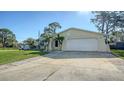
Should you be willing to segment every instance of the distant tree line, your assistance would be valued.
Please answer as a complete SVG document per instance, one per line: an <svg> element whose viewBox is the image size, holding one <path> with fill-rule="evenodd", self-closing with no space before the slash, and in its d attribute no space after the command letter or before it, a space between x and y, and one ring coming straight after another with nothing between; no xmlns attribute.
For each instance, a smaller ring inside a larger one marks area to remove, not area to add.
<svg viewBox="0 0 124 93"><path fill-rule="evenodd" d="M28 38L25 40L23 42L24 45L29 45L29 48L32 49L36 49L38 45L38 39L36 39L29 37L31 38Z"/></svg>

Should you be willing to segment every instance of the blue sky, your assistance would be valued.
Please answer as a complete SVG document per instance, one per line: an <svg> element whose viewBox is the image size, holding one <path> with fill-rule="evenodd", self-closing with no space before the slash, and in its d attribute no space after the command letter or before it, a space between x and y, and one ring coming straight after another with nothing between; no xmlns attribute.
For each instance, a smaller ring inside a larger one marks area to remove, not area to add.
<svg viewBox="0 0 124 93"><path fill-rule="evenodd" d="M38 32L39 30L42 34L43 32L44 27L48 25L49 23L54 22L59 22L62 27L61 29L57 30L57 32L63 31L65 29L72 27L80 28L93 31L97 31L97 30L93 23L90 22L90 19L94 17L93 16L91 12L83 11L85 12L77 11L68 12L62 11L44 11L40 12L36 11L29 12L25 11L26 12L20 11L9 11L3 12L1 10L0 15L0 28L7 28L14 32L18 41L22 41L28 38L28 37L37 38L38 36Z"/></svg>

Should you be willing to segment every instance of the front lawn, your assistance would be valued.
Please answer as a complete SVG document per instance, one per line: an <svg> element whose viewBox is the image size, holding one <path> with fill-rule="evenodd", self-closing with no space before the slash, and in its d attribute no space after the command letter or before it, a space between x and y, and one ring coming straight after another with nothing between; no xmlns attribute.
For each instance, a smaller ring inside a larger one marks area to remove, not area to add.
<svg viewBox="0 0 124 93"><path fill-rule="evenodd" d="M119 57L124 59L124 50L117 50L113 49L110 51L114 54L119 56Z"/></svg>
<svg viewBox="0 0 124 93"><path fill-rule="evenodd" d="M45 54L39 51L37 51L27 50L28 51L13 49L15 50L8 49L10 50L3 49L5 50L0 49L0 65L3 64L9 63L22 60L25 59L38 56Z"/></svg>
<svg viewBox="0 0 124 93"><path fill-rule="evenodd" d="M0 50L17 50L17 48L0 48Z"/></svg>

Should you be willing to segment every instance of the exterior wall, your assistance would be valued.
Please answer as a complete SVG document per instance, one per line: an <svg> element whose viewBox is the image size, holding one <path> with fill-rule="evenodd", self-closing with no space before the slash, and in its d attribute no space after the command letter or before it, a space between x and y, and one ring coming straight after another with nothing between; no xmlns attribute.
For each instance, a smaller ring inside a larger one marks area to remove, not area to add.
<svg viewBox="0 0 124 93"><path fill-rule="evenodd" d="M66 46L66 42L68 39L72 39L76 38L74 39L78 38L82 38L83 40L83 38L88 39L92 39L93 38L98 40L98 50L96 51L109 51L109 49L105 43L103 35L99 33L85 31L73 29L70 29L70 30L60 33L60 36L64 36L64 42L63 40L62 50L64 50Z"/></svg>

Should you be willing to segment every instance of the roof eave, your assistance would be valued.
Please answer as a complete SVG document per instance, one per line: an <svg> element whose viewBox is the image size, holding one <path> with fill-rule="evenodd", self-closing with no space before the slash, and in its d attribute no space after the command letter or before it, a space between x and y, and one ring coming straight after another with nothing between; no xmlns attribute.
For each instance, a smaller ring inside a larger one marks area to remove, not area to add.
<svg viewBox="0 0 124 93"><path fill-rule="evenodd" d="M63 33L72 29L78 30L86 32L95 33L93 34L98 34L102 35L102 33L96 32L91 31L83 29L71 27L72 28L69 28L63 31L58 33L59 34Z"/></svg>

